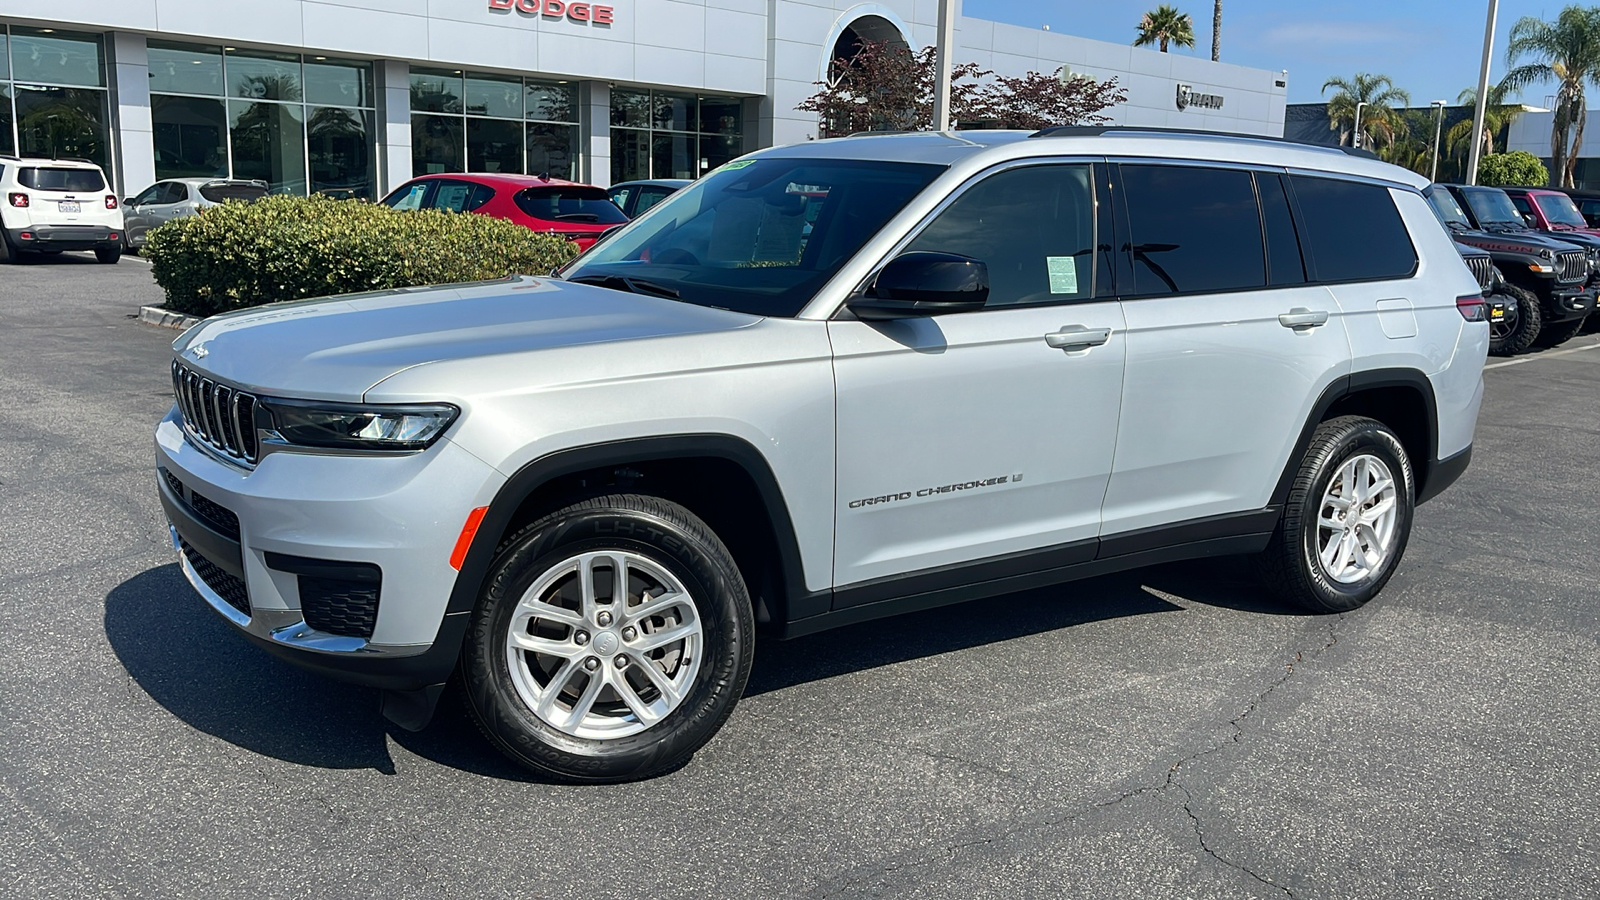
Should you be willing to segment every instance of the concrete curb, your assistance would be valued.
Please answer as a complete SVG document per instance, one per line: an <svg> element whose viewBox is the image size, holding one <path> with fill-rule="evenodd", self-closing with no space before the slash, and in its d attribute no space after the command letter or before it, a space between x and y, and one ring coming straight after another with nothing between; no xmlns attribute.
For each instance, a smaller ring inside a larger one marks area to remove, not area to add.
<svg viewBox="0 0 1600 900"><path fill-rule="evenodd" d="M201 319L153 306L141 306L138 317L139 321L150 325L181 330L185 330L199 323Z"/></svg>

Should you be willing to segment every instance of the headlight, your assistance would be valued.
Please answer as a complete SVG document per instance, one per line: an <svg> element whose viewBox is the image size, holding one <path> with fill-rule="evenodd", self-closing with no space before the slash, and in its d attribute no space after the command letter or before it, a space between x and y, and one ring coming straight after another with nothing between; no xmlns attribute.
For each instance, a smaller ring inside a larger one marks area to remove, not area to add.
<svg viewBox="0 0 1600 900"><path fill-rule="evenodd" d="M459 414L458 407L446 404L406 405L371 405L261 398L258 425L266 431L264 439L297 446L333 449L379 451L415 451L428 447L444 432Z"/></svg>

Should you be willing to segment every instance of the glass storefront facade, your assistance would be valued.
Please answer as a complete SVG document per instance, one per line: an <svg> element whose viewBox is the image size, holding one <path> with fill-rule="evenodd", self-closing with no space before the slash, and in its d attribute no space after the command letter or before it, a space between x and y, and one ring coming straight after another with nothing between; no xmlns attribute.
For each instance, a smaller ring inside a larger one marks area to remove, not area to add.
<svg viewBox="0 0 1600 900"><path fill-rule="evenodd" d="M245 51L229 47L149 41L148 51L156 178L227 177L266 180L271 192L373 199L377 194L375 101L372 66L369 62L332 59L322 56Z"/></svg>
<svg viewBox="0 0 1600 900"><path fill-rule="evenodd" d="M410 73L413 175L453 172L494 172L542 175L571 180L581 179L578 116L575 85L565 82L479 74L458 70L413 68Z"/></svg>
<svg viewBox="0 0 1600 900"><path fill-rule="evenodd" d="M611 92L611 183L650 178L696 178L743 153L742 103L738 98L702 96L641 89L614 88Z"/></svg>
<svg viewBox="0 0 1600 900"><path fill-rule="evenodd" d="M100 36L52 29L0 25L0 152L29 156L85 159L100 165L111 175L110 123L104 44Z"/></svg>

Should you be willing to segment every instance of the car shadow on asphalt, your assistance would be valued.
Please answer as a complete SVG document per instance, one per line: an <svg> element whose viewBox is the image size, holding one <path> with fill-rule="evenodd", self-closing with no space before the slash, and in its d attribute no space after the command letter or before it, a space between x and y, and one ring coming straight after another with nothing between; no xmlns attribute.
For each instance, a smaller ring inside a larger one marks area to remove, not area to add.
<svg viewBox="0 0 1600 900"><path fill-rule="evenodd" d="M254 753L302 765L335 769L365 768L395 774L387 738L415 755L443 765L498 780L539 781L496 751L474 726L454 685L446 691L431 725L420 733L407 732L385 721L378 712L378 692L328 679L287 664L248 644L201 601L173 563L142 572L114 588L106 597L104 623L109 644L131 677L162 707L189 726ZM760 640L746 696L765 694L832 677L1047 632L1126 617L1185 611L1190 603L1267 615L1301 614L1276 602L1234 560L1204 560L1156 567L864 623L790 641Z"/></svg>

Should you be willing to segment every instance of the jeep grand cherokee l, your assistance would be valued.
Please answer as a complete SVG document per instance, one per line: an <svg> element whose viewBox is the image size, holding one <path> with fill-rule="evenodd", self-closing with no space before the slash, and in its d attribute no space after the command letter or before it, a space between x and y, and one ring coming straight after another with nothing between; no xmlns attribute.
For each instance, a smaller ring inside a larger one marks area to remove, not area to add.
<svg viewBox="0 0 1600 900"><path fill-rule="evenodd" d="M258 646L307 667L381 688L388 717L421 728L452 672L486 734L517 762L557 778L602 782L643 777L678 767L726 722L747 681L759 625L780 637L1051 584L1179 558L1253 555L1280 598L1318 612L1355 609L1382 590L1405 550L1416 506L1455 481L1470 459L1488 338L1484 296L1408 171L1340 151L1262 139L1085 128L857 137L775 148L740 158L680 191L554 276L287 303L207 319L175 342L171 371L177 402L155 431L157 482L182 570L206 603Z"/></svg>

